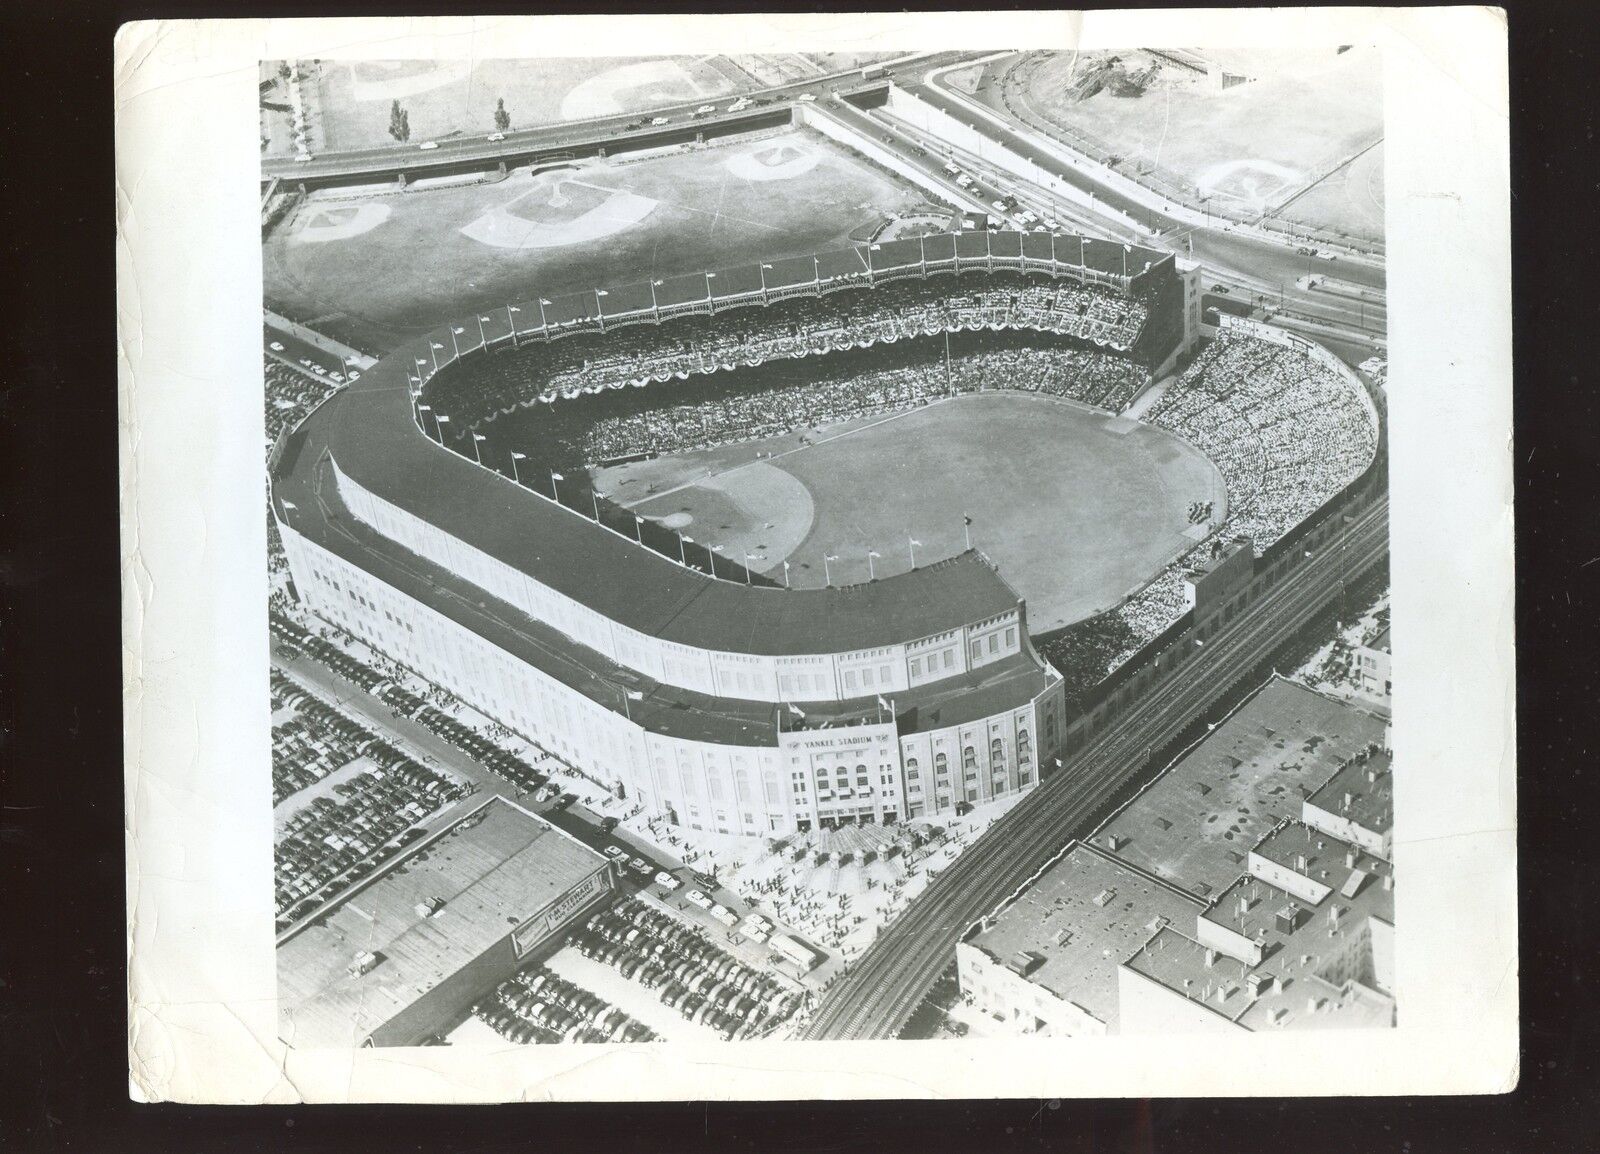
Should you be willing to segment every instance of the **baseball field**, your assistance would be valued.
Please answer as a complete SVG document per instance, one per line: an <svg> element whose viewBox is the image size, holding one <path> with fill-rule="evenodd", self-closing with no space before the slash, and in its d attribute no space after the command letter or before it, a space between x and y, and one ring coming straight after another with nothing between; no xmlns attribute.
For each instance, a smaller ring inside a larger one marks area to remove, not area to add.
<svg viewBox="0 0 1600 1154"><path fill-rule="evenodd" d="M881 577L909 568L913 546L920 566L951 556L965 548L969 517L971 538L1026 601L1031 632L1047 632L1111 607L1193 543L1199 530L1187 520L1189 503L1213 501L1215 518L1225 516L1226 494L1217 469L1193 447L1158 428L1041 395L1001 392L962 396L904 412L600 470L593 475L601 492L705 545L722 545L721 555L782 580L785 560L792 585L806 587L867 581L870 569Z"/></svg>
<svg viewBox="0 0 1600 1154"><path fill-rule="evenodd" d="M1191 68L1140 49L1122 53L1036 53L990 68L978 97L1036 125L1065 128L1067 141L1083 136L1121 157L1121 169L1132 174L1152 168L1241 211L1260 214L1302 193L1289 216L1298 222L1359 236L1382 237L1382 150L1370 147L1383 138L1382 59L1376 47L1354 45L1343 51L1212 49L1176 56L1228 72L1228 87ZM1076 86L1114 55L1134 74L1156 65L1158 76L1138 95L1108 86L1082 99Z"/></svg>
<svg viewBox="0 0 1600 1154"><path fill-rule="evenodd" d="M633 159L588 161L535 174L521 169L500 180L430 188L313 194L269 234L262 247L268 305L375 354L437 323L540 294L550 295L846 247L854 231L925 208L918 192L817 135L796 129L714 145L667 150Z"/></svg>

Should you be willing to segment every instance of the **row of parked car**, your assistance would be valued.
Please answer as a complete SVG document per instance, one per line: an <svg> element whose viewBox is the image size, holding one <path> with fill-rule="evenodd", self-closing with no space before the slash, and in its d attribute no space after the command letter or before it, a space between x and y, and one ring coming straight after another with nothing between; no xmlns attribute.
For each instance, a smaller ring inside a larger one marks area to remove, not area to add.
<svg viewBox="0 0 1600 1154"><path fill-rule="evenodd" d="M654 992L663 1003L691 1022L708 1026L730 1041L757 1036L793 1014L799 995L770 975L750 967L708 942L698 931L642 903L627 898L598 913L568 935L567 944Z"/></svg>
<svg viewBox="0 0 1600 1154"><path fill-rule="evenodd" d="M275 806L300 791L318 782L366 752L373 738L369 732L315 697L274 669L271 675L271 701L275 713L288 708L293 712L272 726L272 758L273 802Z"/></svg>
<svg viewBox="0 0 1600 1154"><path fill-rule="evenodd" d="M603 999L539 966L520 972L497 987L489 997L472 1008L472 1013L503 1037L516 1044L559 1043L646 1042L659 1038L653 1031Z"/></svg>
<svg viewBox="0 0 1600 1154"><path fill-rule="evenodd" d="M338 890L374 872L407 845L425 834L418 826L429 816L470 792L467 784L424 767L374 736L364 754L376 765L334 785L333 796L318 796L290 816L275 842L275 897L280 931L316 909Z"/></svg>

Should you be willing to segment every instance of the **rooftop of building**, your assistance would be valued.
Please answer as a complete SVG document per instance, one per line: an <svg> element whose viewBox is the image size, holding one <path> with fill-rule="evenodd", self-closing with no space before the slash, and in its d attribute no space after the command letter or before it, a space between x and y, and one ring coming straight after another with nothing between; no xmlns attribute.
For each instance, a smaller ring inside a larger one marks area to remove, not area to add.
<svg viewBox="0 0 1600 1154"><path fill-rule="evenodd" d="M1394 1003L1373 972L1370 918L1394 925L1393 867L1389 863L1293 820L1271 831L1254 849L1255 854L1330 888L1327 896L1315 904L1245 872L1219 894L1202 918L1261 945L1263 960L1253 967L1199 944L1190 933L1155 935L1127 961L1131 969L1251 1030L1313 1026L1379 1027L1391 1024Z"/></svg>
<svg viewBox="0 0 1600 1154"><path fill-rule="evenodd" d="M1343 765L1306 800L1321 810L1346 818L1360 828L1378 833L1387 833L1393 827L1393 793L1392 754L1380 749L1364 756L1358 755Z"/></svg>
<svg viewBox="0 0 1600 1154"><path fill-rule="evenodd" d="M1301 816L1304 798L1324 783L1337 767L1384 737L1386 719L1356 705L1332 699L1287 679L1274 678L1111 820L1093 838L1098 846L1109 848L1114 837L1116 856L1209 900L1242 873L1249 850L1282 819Z"/></svg>
<svg viewBox="0 0 1600 1154"><path fill-rule="evenodd" d="M1155 933L1126 963L1126 967L1235 1024L1254 1031L1291 1028L1377 1028L1392 1025L1395 1005L1389 996L1356 982L1337 987L1317 974L1324 955L1292 953L1284 949L1255 968L1206 947L1173 926ZM1252 994L1251 975L1260 983Z"/></svg>
<svg viewBox="0 0 1600 1154"><path fill-rule="evenodd" d="M1028 980L1079 1006L1115 1031L1118 1024L1117 964L1164 925L1172 923L1191 925L1203 904L1158 882L1080 842L1035 881L968 943L1005 966L1021 959Z"/></svg>
<svg viewBox="0 0 1600 1154"><path fill-rule="evenodd" d="M1391 653L1391 631L1389 627L1384 627L1377 635L1365 644L1362 648L1385 653Z"/></svg>
<svg viewBox="0 0 1600 1154"><path fill-rule="evenodd" d="M605 859L562 831L505 799L495 798L457 823L442 837L411 853L333 911L279 946L277 956L280 1027L284 1039L299 1048L357 1048L374 1031L506 936L510 931L607 864ZM352 962L365 952L379 956L378 963L365 973L351 974Z"/></svg>

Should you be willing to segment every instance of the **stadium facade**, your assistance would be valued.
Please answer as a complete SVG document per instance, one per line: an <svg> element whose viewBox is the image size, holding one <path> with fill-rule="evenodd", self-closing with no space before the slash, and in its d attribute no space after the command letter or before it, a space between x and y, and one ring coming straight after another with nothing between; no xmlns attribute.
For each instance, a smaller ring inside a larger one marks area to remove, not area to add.
<svg viewBox="0 0 1600 1154"><path fill-rule="evenodd" d="M458 383L490 354L532 357L577 334L672 333L671 321L914 279L957 292L998 272L1144 302L1138 348L1120 349L1156 368L1193 340L1199 303L1195 279L1166 254L1074 237L1004 233L928 237L517 306L437 332L386 357L279 440L272 457L273 510L299 598L318 615L455 693L480 710L685 828L751 835L930 816L1031 788L1061 750L1067 722L1061 679L1029 644L1025 606L992 565L974 551L866 584L804 591L700 572L594 519L479 464L471 428L450 429L428 419L434 376ZM1029 327L1033 322L1007 314L994 327Z"/></svg>

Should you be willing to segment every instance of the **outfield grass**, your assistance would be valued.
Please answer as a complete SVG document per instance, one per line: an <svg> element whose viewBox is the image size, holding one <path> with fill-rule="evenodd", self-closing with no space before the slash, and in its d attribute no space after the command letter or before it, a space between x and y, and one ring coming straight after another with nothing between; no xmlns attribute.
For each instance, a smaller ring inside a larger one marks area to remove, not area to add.
<svg viewBox="0 0 1600 1154"><path fill-rule="evenodd" d="M463 235L462 229L510 205L518 216L536 215L540 180L522 171L496 183L416 192L375 194L361 201L390 209L380 225L348 239L312 244L300 236L305 223L331 202L313 198L273 231L263 246L266 300L273 306L376 354L433 324L543 293L554 294L846 247L850 233L865 221L912 211L923 201L916 191L816 135L799 130L631 161L583 162L568 175L586 184L657 202L644 218L609 236L541 249L498 248ZM818 156L817 164L787 179L761 181L742 178L740 159L777 143Z"/></svg>
<svg viewBox="0 0 1600 1154"><path fill-rule="evenodd" d="M883 554L875 563L879 577L909 568L908 536L918 540L917 563L928 564L964 549L963 512L973 517L972 539L1027 602L1030 629L1046 633L1113 606L1192 544L1186 510L1191 501L1213 501L1219 518L1225 511L1225 493L1219 472L1197 450L1163 430L1034 394L992 393L965 396L892 416L807 432L816 442L802 447L798 433L604 470L595 477L601 489L650 518L690 518L682 530L699 542L721 544L731 560L755 552L752 568L781 579L785 559L796 587L822 586L825 554L840 557L830 565L835 585L868 580L868 549Z"/></svg>

